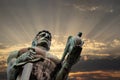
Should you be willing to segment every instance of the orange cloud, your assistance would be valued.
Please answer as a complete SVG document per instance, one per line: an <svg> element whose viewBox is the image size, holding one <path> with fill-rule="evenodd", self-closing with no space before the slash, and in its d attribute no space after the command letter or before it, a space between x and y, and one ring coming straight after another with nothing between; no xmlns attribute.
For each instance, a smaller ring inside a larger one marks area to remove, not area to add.
<svg viewBox="0 0 120 80"><path fill-rule="evenodd" d="M109 80L109 78L114 78L115 80L120 78L120 71L91 71L89 72L71 72L69 75L70 78L76 78L76 80L81 80L79 79L83 80L87 80L94 79L99 80L97 79L101 80L99 79L103 80L101 79Z"/></svg>
<svg viewBox="0 0 120 80"><path fill-rule="evenodd" d="M120 46L120 40L116 39L111 42L106 43L100 42L98 42L94 40L85 39L87 40L84 40L85 43L83 47L82 55L89 55L104 56L110 56L109 52L110 52L114 51L113 53L116 54L114 53L118 54L117 53L117 50L120 50L116 48ZM66 44L67 39L66 35L62 40L58 39L61 37L57 36L53 36L55 37L53 38L50 52L51 53L59 57L60 59L62 55ZM0 55L5 55L5 56L9 54L9 52L16 50L18 50L22 48L31 46L31 42L27 42L29 43L18 44L4 48L5 49L0 48ZM115 52L115 49L116 51L116 52Z"/></svg>

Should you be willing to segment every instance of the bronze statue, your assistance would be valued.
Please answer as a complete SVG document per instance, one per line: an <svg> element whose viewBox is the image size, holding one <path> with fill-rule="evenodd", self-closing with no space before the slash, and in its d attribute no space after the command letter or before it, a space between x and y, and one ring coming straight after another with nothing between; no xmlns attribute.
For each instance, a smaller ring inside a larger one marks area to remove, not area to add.
<svg viewBox="0 0 120 80"><path fill-rule="evenodd" d="M7 80L16 80L18 75L19 75L22 69L22 66L26 64L26 63L39 61L40 62L33 65L36 67L32 67L36 69L36 68L38 69L38 66L37 65L41 64L41 66L39 67L41 70L39 71L41 71L40 75L42 75L38 77L39 79L35 79L37 80L41 80L40 79L41 78L46 78L43 80L49 80L50 78L50 74L53 70L56 64L59 63L60 60L55 56L51 54L48 52L50 48L51 42L52 37L50 32L45 30L41 31L37 34L32 43L32 46L28 48L24 48L18 51L15 51L10 54L7 61L8 65L7 72ZM33 74L33 76L37 76L39 75L38 73L34 73L36 74ZM46 71L46 70L49 72L48 74ZM34 72L36 71L31 71Z"/></svg>
<svg viewBox="0 0 120 80"><path fill-rule="evenodd" d="M56 56L49 53L51 42L52 37L50 32L45 30L44 30L42 31L41 31L37 34L32 43L32 46L27 48L24 48L18 51L11 52L7 60L8 67L7 68L7 80L21 80L21 76L22 78L22 80L66 80L69 72L72 66L73 65L79 60L81 51L82 51L82 46L84 42L81 39L82 34L80 31L77 36L73 37L71 35L68 39L65 50L64 51L63 56L61 60L56 57ZM27 78L23 77L26 76L27 76Z"/></svg>

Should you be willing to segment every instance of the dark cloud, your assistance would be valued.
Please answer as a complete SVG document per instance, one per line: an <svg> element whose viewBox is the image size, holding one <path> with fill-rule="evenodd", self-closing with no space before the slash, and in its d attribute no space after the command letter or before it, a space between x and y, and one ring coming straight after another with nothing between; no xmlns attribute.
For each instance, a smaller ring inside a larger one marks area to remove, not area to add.
<svg viewBox="0 0 120 80"><path fill-rule="evenodd" d="M120 57L115 58L109 57L105 58L98 59L97 58L95 59L90 59L86 61L82 60L80 60L77 64L73 66L72 71L72 72L81 71L90 71L103 70L120 70L119 65L120 67Z"/></svg>

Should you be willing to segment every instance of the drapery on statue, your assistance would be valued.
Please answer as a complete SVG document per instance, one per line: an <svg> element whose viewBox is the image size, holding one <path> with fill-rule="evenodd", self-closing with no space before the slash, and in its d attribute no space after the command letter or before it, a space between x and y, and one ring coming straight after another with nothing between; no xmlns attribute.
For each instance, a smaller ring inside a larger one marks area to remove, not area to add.
<svg viewBox="0 0 120 80"><path fill-rule="evenodd" d="M77 33L79 34L75 37L70 36L68 39L65 50L63 56L61 60L56 57L56 56L51 54L48 52L50 48L51 42L52 37L50 32L45 30L44 30L42 31L41 31L37 34L32 43L32 46L30 47L21 49L17 51L11 52L9 56L8 55L7 64L8 64L7 71L7 80L66 80L69 72L72 66L73 65L79 60L81 51L82 49L83 42L80 38L82 34L83 33Z"/></svg>

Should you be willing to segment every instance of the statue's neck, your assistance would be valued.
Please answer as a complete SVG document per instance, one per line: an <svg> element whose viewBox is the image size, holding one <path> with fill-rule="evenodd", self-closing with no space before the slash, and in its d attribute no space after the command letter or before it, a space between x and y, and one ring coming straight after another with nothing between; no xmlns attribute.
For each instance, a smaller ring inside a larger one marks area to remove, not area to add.
<svg viewBox="0 0 120 80"><path fill-rule="evenodd" d="M47 50L45 47L41 46L35 46L43 50L44 50L48 51Z"/></svg>

